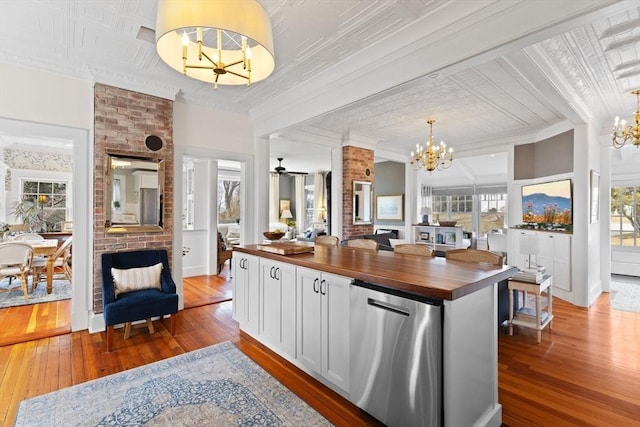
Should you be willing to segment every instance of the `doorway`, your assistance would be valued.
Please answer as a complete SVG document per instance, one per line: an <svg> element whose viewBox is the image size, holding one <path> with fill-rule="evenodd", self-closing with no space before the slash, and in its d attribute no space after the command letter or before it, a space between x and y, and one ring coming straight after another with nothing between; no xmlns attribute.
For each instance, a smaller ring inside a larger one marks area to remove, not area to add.
<svg viewBox="0 0 640 427"><path fill-rule="evenodd" d="M182 249L182 276L184 307L186 308L231 300L231 259L218 265L218 252L239 244L242 238L243 196L244 183L242 179L243 162L210 157L184 155L182 159L182 221L181 225Z"/></svg>
<svg viewBox="0 0 640 427"><path fill-rule="evenodd" d="M37 308L40 313L37 324L28 330L18 331L24 340L59 334L73 330L86 329L88 325L88 298L91 286L88 274L91 269L91 257L89 251L90 208L89 195L91 161L87 161L90 149L87 130L0 118L0 165L4 184L0 199L0 221L15 221L11 206L24 197L36 195L43 218L47 217L39 231L45 238L65 240L74 234L72 257L73 272L70 299L64 299L57 302L41 302ZM34 311L34 306L21 309L16 308L6 309L3 315L24 315L17 312ZM41 313L47 313L50 318L55 318L56 322L48 323ZM41 304L49 304L47 310ZM78 283L88 284L79 287Z"/></svg>

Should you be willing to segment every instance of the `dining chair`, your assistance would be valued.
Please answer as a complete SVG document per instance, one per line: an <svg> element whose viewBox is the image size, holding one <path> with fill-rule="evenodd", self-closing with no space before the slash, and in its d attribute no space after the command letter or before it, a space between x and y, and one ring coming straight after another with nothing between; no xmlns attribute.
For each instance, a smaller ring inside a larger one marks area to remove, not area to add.
<svg viewBox="0 0 640 427"><path fill-rule="evenodd" d="M446 251L446 260L454 260L470 262L487 263L497 265L503 265L504 260L502 255L487 250L471 249L454 249Z"/></svg>
<svg viewBox="0 0 640 427"><path fill-rule="evenodd" d="M20 242L20 241L24 242L29 241L42 241L46 239L42 236L38 234L34 233L23 233L25 234L20 234L16 235L13 239L13 241Z"/></svg>
<svg viewBox="0 0 640 427"><path fill-rule="evenodd" d="M30 270L33 256L33 248L28 244L20 242L6 242L0 244L0 280L8 277L12 278L15 277L20 279L21 286L25 300L28 300L28 274ZM11 290L12 288L7 289Z"/></svg>
<svg viewBox="0 0 640 427"><path fill-rule="evenodd" d="M227 248L223 237L222 236L221 232L218 232L217 257L217 267L218 275L220 274L224 265L226 261L232 259L233 252L232 248Z"/></svg>
<svg viewBox="0 0 640 427"><path fill-rule="evenodd" d="M394 253L406 254L423 256L428 257L435 257L435 250L431 249L431 248L424 244L397 244L394 248Z"/></svg>
<svg viewBox="0 0 640 427"><path fill-rule="evenodd" d="M374 251L378 251L379 245L377 241L370 239L352 239L346 241L346 246L353 249L365 250Z"/></svg>
<svg viewBox="0 0 640 427"><path fill-rule="evenodd" d="M72 272L70 264L71 258L72 237L67 238L51 256L53 259L53 267L54 271L53 274L63 274L66 280L72 281ZM41 280L46 280L47 257L34 257L32 265L34 281L33 285L34 289Z"/></svg>
<svg viewBox="0 0 640 427"><path fill-rule="evenodd" d="M338 246L339 244L339 239L337 236L327 235L320 235L315 238L314 243L315 244L334 246Z"/></svg>

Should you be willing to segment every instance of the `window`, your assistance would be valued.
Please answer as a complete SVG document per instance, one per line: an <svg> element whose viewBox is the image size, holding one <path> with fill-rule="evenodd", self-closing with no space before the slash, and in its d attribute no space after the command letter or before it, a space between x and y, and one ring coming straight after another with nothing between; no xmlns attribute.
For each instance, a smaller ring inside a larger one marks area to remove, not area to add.
<svg viewBox="0 0 640 427"><path fill-rule="evenodd" d="M635 247L640 246L640 187L631 186L629 187L611 187L610 226L611 246L626 246Z"/></svg>
<svg viewBox="0 0 640 427"><path fill-rule="evenodd" d="M452 195L450 196L433 196L433 212L439 214L439 220L452 220L457 221L457 226L461 226L466 231L472 231L473 196L469 195Z"/></svg>
<svg viewBox="0 0 640 427"><path fill-rule="evenodd" d="M480 208L479 235L484 236L493 229L503 229L505 225L504 218L507 196L507 194L501 193L496 194L480 194L479 197Z"/></svg>
<svg viewBox="0 0 640 427"><path fill-rule="evenodd" d="M306 211L305 210L306 215L305 222L302 229L306 229L310 227L314 221L315 201L314 187L311 183L311 185L305 185L305 189Z"/></svg>
<svg viewBox="0 0 640 427"><path fill-rule="evenodd" d="M44 232L45 228L47 232L57 231L61 231L62 224L67 218L67 211L68 207L67 198L67 182L58 182L26 179L22 181L22 189L21 200L25 202L30 202L41 209L38 215L38 222Z"/></svg>
<svg viewBox="0 0 640 427"><path fill-rule="evenodd" d="M487 186L451 188L437 188L432 190L431 200L432 213L439 216L439 220L453 220L467 232L475 232L478 237L484 236L493 229L502 229L506 226L505 221L505 212L507 208L507 195L505 186L497 185L485 185ZM423 199L423 204L428 202Z"/></svg>
<svg viewBox="0 0 640 427"><path fill-rule="evenodd" d="M239 222L240 218L240 183L239 179L221 178L218 181L218 198L217 202L218 210L218 223L232 223Z"/></svg>

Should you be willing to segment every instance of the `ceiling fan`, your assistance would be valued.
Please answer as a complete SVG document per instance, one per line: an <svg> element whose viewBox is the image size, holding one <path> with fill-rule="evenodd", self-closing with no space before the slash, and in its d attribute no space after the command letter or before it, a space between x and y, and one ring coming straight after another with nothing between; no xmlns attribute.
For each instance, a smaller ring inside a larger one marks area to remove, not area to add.
<svg viewBox="0 0 640 427"><path fill-rule="evenodd" d="M306 175L308 174L305 172L299 172L287 171L285 167L281 164L284 159L285 158L279 157L277 158L278 162L278 166L275 167L274 170L276 172L280 175L291 175L295 174Z"/></svg>

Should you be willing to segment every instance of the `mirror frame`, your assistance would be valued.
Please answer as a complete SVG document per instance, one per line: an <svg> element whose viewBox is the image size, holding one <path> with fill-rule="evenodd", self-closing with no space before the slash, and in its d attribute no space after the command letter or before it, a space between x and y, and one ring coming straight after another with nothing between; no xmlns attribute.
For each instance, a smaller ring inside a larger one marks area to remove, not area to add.
<svg viewBox="0 0 640 427"><path fill-rule="evenodd" d="M352 217L352 221L353 225L368 225L373 224L373 183L369 181L363 181L353 180L352 209L353 213ZM357 219L356 214L356 189L357 185L368 186L369 190L369 209L370 217L368 220L364 219Z"/></svg>
<svg viewBox="0 0 640 427"><path fill-rule="evenodd" d="M164 159L132 156L123 154L107 153L104 195L104 207L105 225L106 233L154 232L163 231L164 205L165 163ZM112 219L113 184L114 172L113 161L120 161L143 162L150 162L157 165L157 178L159 203L157 211L158 217L158 221L157 225L149 225L113 224Z"/></svg>

